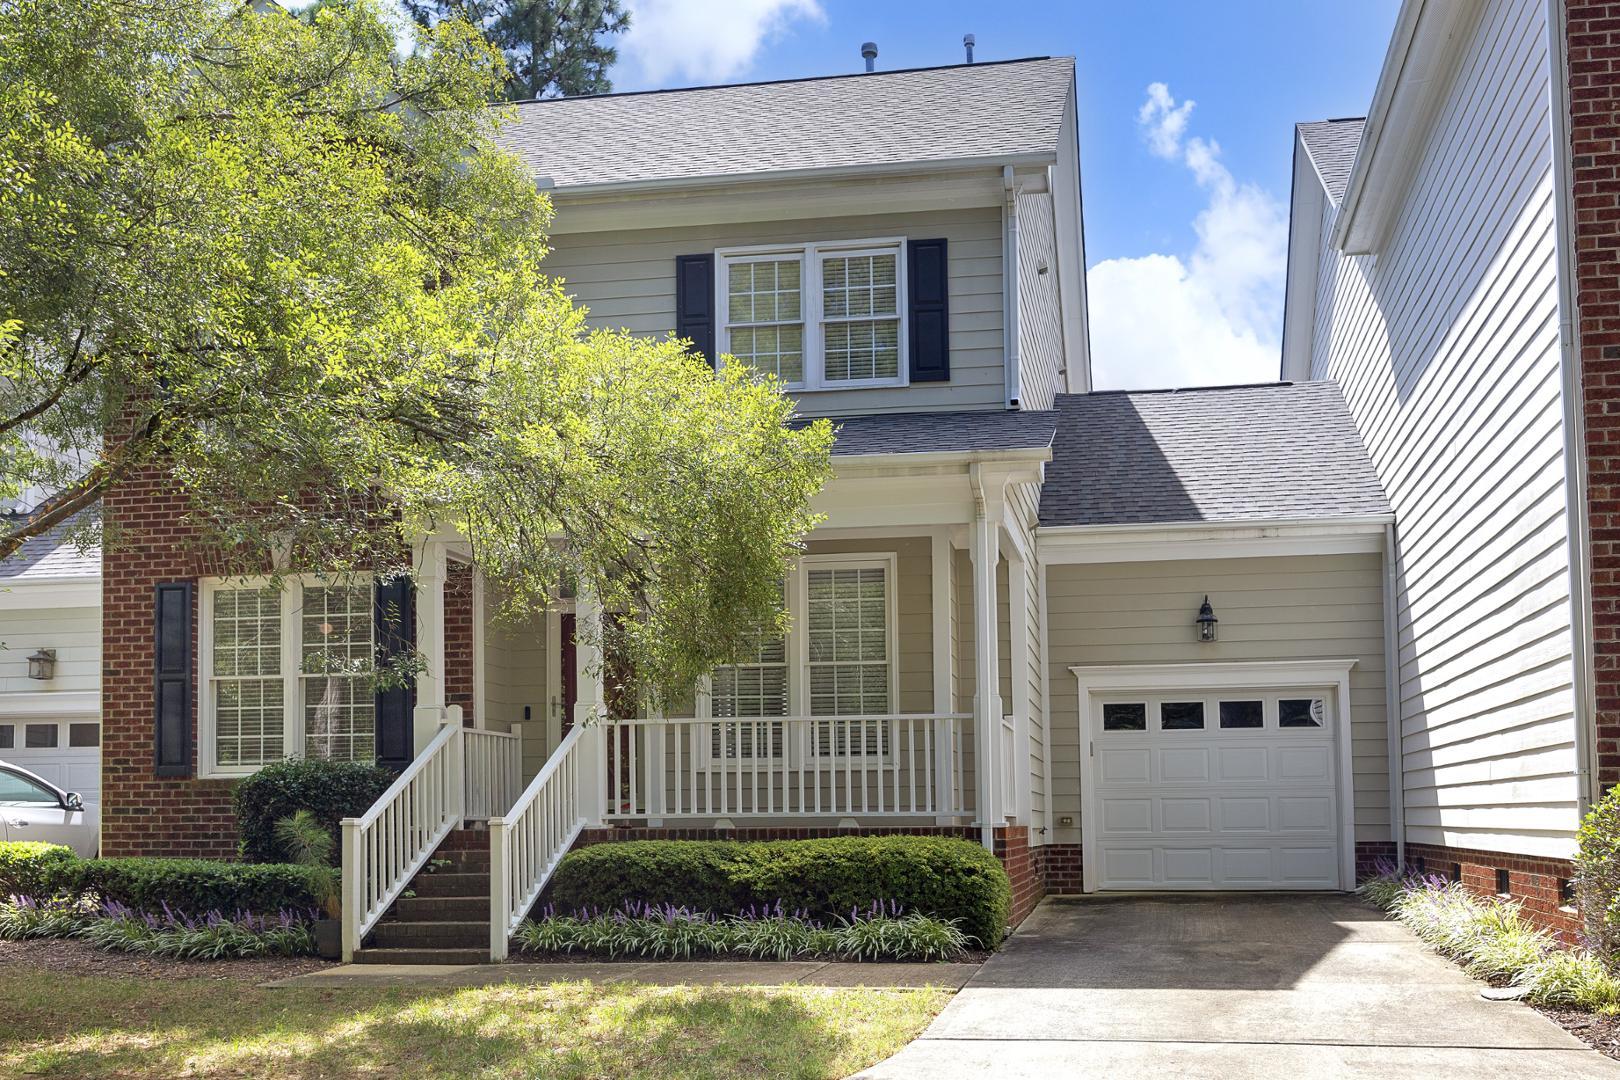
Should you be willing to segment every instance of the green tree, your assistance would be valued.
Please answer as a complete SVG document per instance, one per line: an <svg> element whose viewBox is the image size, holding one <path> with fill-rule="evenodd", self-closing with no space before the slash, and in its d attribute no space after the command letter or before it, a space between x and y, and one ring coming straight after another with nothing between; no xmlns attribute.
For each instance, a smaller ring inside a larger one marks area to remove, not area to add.
<svg viewBox="0 0 1620 1080"><path fill-rule="evenodd" d="M482 30L490 42L503 51L510 73L504 92L512 100L608 93L613 89L607 71L617 59L617 50L605 40L628 29L630 16L622 8L619 0L403 0L403 8L420 26L430 27L445 19L465 19Z"/></svg>
<svg viewBox="0 0 1620 1080"><path fill-rule="evenodd" d="M510 107L487 104L506 76L501 57L467 22L446 19L421 32L415 54L400 60L380 0L328 6L309 22L227 0L24 0L0 7L0 496L36 488L56 493L25 518L0 523L0 560L30 537L79 519L114 487L160 470L188 496L190 521L222 571L395 569L412 534L449 525L463 532L503 604L526 611L571 588L588 587L621 616L612 630L638 675L653 687L679 687L745 647L750 622L780 617L778 580L814 519L808 502L827 477L828 429L794 424L789 400L772 384L712 369L677 342L588 329L559 286L541 273L550 208L519 161L494 141Z"/></svg>

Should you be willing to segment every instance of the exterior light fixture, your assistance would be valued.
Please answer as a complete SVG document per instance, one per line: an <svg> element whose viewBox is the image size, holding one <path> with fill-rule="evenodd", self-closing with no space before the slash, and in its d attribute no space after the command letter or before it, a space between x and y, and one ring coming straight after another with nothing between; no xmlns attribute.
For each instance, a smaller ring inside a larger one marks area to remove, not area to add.
<svg viewBox="0 0 1620 1080"><path fill-rule="evenodd" d="M1200 608L1195 622L1198 628L1198 639L1202 642L1215 642L1218 637L1218 622L1207 594Z"/></svg>
<svg viewBox="0 0 1620 1080"><path fill-rule="evenodd" d="M56 664L56 651L52 649L40 649L28 657L28 677L33 680L46 681L53 678Z"/></svg>

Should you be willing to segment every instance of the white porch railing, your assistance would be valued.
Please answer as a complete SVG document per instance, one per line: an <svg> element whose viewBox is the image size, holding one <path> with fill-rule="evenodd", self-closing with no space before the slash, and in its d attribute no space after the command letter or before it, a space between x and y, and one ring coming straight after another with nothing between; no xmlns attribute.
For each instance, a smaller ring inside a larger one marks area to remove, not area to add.
<svg viewBox="0 0 1620 1080"><path fill-rule="evenodd" d="M362 817L342 820L342 959L351 960L365 936L424 865L446 835L464 819L464 729L458 721L445 723L425 748Z"/></svg>
<svg viewBox="0 0 1620 1080"><path fill-rule="evenodd" d="M483 820L502 815L510 809L522 790L522 766L521 737L516 734L484 729L465 729L463 736L465 810L464 817L469 820Z"/></svg>
<svg viewBox="0 0 1620 1080"><path fill-rule="evenodd" d="M607 726L608 819L693 817L858 816L865 818L952 815L972 810L964 801L964 764L971 741L971 713L822 717L613 720Z"/></svg>
<svg viewBox="0 0 1620 1080"><path fill-rule="evenodd" d="M600 748L603 731L599 725L576 725L564 738L538 774L505 815L490 817L491 882L490 959L500 961L508 955L509 939L537 899L556 866L587 822L599 820L603 787Z"/></svg>

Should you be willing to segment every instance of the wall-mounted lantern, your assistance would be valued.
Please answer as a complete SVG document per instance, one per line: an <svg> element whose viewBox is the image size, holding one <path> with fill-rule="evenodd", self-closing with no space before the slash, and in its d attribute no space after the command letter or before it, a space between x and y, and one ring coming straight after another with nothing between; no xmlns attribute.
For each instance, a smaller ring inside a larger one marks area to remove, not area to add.
<svg viewBox="0 0 1620 1080"><path fill-rule="evenodd" d="M33 680L48 681L54 677L56 662L56 651L52 649L40 649L28 657L28 677Z"/></svg>
<svg viewBox="0 0 1620 1080"><path fill-rule="evenodd" d="M1203 642L1213 642L1217 640L1218 634L1218 622L1207 594L1200 608L1196 620L1198 631L1198 639Z"/></svg>

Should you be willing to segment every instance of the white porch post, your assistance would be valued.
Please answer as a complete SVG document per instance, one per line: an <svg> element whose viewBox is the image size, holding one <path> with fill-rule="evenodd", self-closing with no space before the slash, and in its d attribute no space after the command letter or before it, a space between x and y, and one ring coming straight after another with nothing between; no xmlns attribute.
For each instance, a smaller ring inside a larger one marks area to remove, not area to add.
<svg viewBox="0 0 1620 1080"><path fill-rule="evenodd" d="M573 719L575 728L580 730L580 771L581 799L587 828L601 825L610 795L607 771L607 728L604 704L604 667L600 645L602 610L594 595L581 588L576 600L576 632L582 639L575 645L577 695Z"/></svg>
<svg viewBox="0 0 1620 1080"><path fill-rule="evenodd" d="M1004 505L999 483L987 488L978 464L971 465L976 507L970 546L973 565L975 648L975 691L973 711L978 824L984 846L993 850L993 828L1006 822L1001 787L1001 736L1002 706L999 691L999 656L997 590L997 569L1000 553L1000 526Z"/></svg>
<svg viewBox="0 0 1620 1080"><path fill-rule="evenodd" d="M447 555L444 541L425 536L417 546L416 647L425 664L416 677L416 708L413 720L414 750L419 755L437 733L445 705L444 600Z"/></svg>
<svg viewBox="0 0 1620 1080"><path fill-rule="evenodd" d="M1011 665L1010 705L1014 723L1013 790L1004 794L1007 813L1020 824L1031 824L1032 808L1031 775L1029 765L1030 730L1029 631L1029 612L1030 606L1028 568L1024 553L1010 543L1008 553L1010 655Z"/></svg>
<svg viewBox="0 0 1620 1080"><path fill-rule="evenodd" d="M945 529L937 529L932 536L931 598L932 616L933 711L937 714L957 712L953 679L954 663L954 581L951 540ZM937 824L948 824L960 809L955 802L956 778L960 764L955 743L957 726L953 720L935 720L934 725L934 808Z"/></svg>

